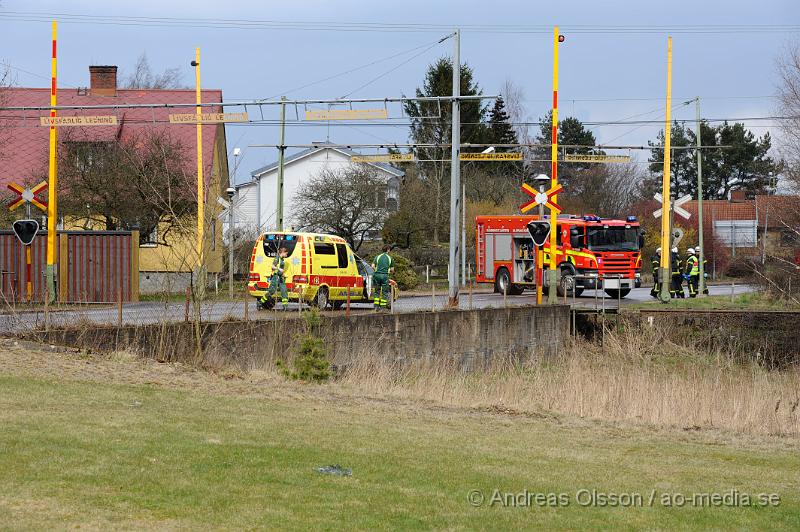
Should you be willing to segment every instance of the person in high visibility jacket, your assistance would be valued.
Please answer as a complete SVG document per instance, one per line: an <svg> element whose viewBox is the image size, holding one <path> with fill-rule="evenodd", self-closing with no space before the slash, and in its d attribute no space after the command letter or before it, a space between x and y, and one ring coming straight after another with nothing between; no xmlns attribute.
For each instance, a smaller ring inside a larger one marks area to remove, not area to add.
<svg viewBox="0 0 800 532"><path fill-rule="evenodd" d="M670 293L672 298L684 298L685 294L683 290L682 283L681 261L677 247L673 247L671 251L671 278Z"/></svg>
<svg viewBox="0 0 800 532"><path fill-rule="evenodd" d="M375 271L372 278L374 294L373 301L375 310L388 308L389 300L391 296L391 290L389 282L389 277L393 270L393 260L389 254L391 248L390 244L383 247L383 253L377 256L373 260L372 265Z"/></svg>
<svg viewBox="0 0 800 532"><path fill-rule="evenodd" d="M693 298L697 297L699 282L699 260L695 254L695 249L690 247L687 251L688 255L686 262L684 277L687 281L690 297Z"/></svg>
<svg viewBox="0 0 800 532"><path fill-rule="evenodd" d="M659 275L659 271L661 258L661 249L660 247L656 249L655 254L651 258L652 272L654 283L650 293L651 297L657 298L660 291Z"/></svg>
<svg viewBox="0 0 800 532"><path fill-rule="evenodd" d="M274 297L276 291L280 290L282 307L284 311L288 309L288 293L285 280L285 260L288 255L288 250L284 247L280 247L278 253L272 263L272 274L269 281L269 287L267 293L262 296L261 303L266 306L270 300Z"/></svg>

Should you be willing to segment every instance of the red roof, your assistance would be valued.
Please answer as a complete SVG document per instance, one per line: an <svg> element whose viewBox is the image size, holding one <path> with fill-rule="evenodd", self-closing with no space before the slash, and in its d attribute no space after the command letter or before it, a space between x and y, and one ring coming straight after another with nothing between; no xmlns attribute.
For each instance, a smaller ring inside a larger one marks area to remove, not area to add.
<svg viewBox="0 0 800 532"><path fill-rule="evenodd" d="M757 220L760 228L766 224L771 228L785 227L785 225L796 226L800 221L800 196L770 196L758 195L753 199L737 202L733 202L726 200L703 200L704 227L710 229L712 221ZM692 214L692 218L696 220L697 214L697 201L689 201L682 206Z"/></svg>
<svg viewBox="0 0 800 532"><path fill-rule="evenodd" d="M46 178L49 152L49 128L40 124L39 117L48 116L48 111L0 111L0 124L11 134L0 146L0 186L4 189L10 181L21 183ZM148 128L164 131L186 148L187 171L196 172L196 129L193 124L170 124L168 114L195 113L195 107L175 108L99 109L58 111L58 116L79 116L116 115L118 126L62 127L58 131L72 130L67 134L79 137L81 141L93 141L112 140L117 136L124 139ZM58 105L76 106L141 104L156 103L162 104L195 103L195 90L135 89L119 89L116 96L102 96L82 95L78 89L58 89ZM36 107L49 106L49 88L9 88L0 92L0 107ZM220 124L203 125L204 178L210 178L214 154L215 135ZM201 98L204 103L222 102L222 91L217 89L203 89ZM203 112L223 112L219 106L203 108Z"/></svg>

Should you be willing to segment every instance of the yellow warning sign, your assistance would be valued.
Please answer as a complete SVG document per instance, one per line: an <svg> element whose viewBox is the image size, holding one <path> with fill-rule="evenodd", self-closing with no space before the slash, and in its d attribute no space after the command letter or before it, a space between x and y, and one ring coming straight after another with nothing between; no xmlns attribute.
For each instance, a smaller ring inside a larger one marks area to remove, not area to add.
<svg viewBox="0 0 800 532"><path fill-rule="evenodd" d="M351 157L351 162L410 162L414 160L414 157L412 153L407 153L403 154L396 154L374 155L355 155Z"/></svg>
<svg viewBox="0 0 800 532"><path fill-rule="evenodd" d="M70 116L48 117L40 117L40 125L46 127L57 126L55 127L70 126L106 126L118 124L117 117L113 116Z"/></svg>
<svg viewBox="0 0 800 532"><path fill-rule="evenodd" d="M247 111L240 113L201 113L199 122L197 113L175 114L170 114L169 119L170 123L174 123L197 124L197 123L208 124L230 122L247 122L249 119Z"/></svg>
<svg viewBox="0 0 800 532"><path fill-rule="evenodd" d="M564 162L575 162L598 163L626 163L631 161L630 156L624 155L605 155L583 154L566 154L564 158Z"/></svg>
<svg viewBox="0 0 800 532"><path fill-rule="evenodd" d="M479 160L484 161L522 161L522 153L514 152L508 153L461 153L458 160L465 161L475 161Z"/></svg>
<svg viewBox="0 0 800 532"><path fill-rule="evenodd" d="M388 118L388 111L385 109L343 109L321 110L306 110L305 119L313 121L328 120L347 120L370 119L383 119Z"/></svg>

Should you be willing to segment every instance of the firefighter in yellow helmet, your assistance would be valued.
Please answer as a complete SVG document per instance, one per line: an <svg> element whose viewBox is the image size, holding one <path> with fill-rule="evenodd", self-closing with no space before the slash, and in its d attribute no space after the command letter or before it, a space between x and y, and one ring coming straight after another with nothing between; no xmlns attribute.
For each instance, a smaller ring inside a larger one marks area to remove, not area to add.
<svg viewBox="0 0 800 532"><path fill-rule="evenodd" d="M682 285L683 278L681 270L681 264L682 262L679 255L677 247L673 247L671 251L671 281L670 292L672 298L685 298L685 294Z"/></svg>
<svg viewBox="0 0 800 532"><path fill-rule="evenodd" d="M686 262L685 272L684 273L683 278L687 280L690 298L693 298L697 296L699 283L699 260L695 253L695 249L690 247L687 251L688 255Z"/></svg>
<svg viewBox="0 0 800 532"><path fill-rule="evenodd" d="M659 294L661 285L659 281L659 272L661 256L661 248L659 247L655 250L655 254L651 258L652 272L654 284L651 290L650 295L655 298L659 298L658 294Z"/></svg>

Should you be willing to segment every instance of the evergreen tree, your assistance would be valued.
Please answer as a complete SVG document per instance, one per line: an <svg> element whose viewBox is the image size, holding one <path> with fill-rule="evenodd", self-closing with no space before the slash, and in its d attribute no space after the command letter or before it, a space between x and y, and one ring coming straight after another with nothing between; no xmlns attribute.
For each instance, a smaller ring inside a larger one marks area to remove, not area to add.
<svg viewBox="0 0 800 532"><path fill-rule="evenodd" d="M674 198L678 198L686 194L696 196L697 186L696 159L695 150L686 148L696 145L696 139L692 131L688 130L682 123L674 122L671 128L671 150L670 183L671 192ZM648 145L651 146L651 154L649 158L651 172L660 180L663 173L665 135L662 129L659 133L656 141L648 141Z"/></svg>
<svg viewBox="0 0 800 532"><path fill-rule="evenodd" d="M771 138L768 132L762 137L757 137L740 123L728 124L713 127L701 121L703 178L704 199L726 199L731 191L741 189L752 195L765 192L770 180L770 174L777 174L780 170L780 165L767 155L771 147ZM687 194L697 197L697 150L690 149L696 145L696 132L676 122L672 127L671 146L691 148L672 150L671 160L671 191L674 198ZM660 180L663 173L663 151L664 133L660 131L656 142L648 142L652 148L649 160L655 188L660 191Z"/></svg>
<svg viewBox="0 0 800 532"><path fill-rule="evenodd" d="M442 236L447 232L450 174L450 147L413 148L412 150L418 162L420 178L429 189L429 199L434 205L433 219L429 221L433 243L438 244ZM405 113L411 118L410 138L413 143L424 144L450 144L452 117L450 102L420 101L409 101L404 104ZM487 111L485 106L478 100L461 101L461 143L483 143L487 136L487 129L484 121ZM429 66L421 88L417 88L416 93L418 97L452 95L453 61L449 58L440 58L437 62ZM460 94L464 96L481 95L482 91L474 78L473 70L464 63L460 68Z"/></svg>

